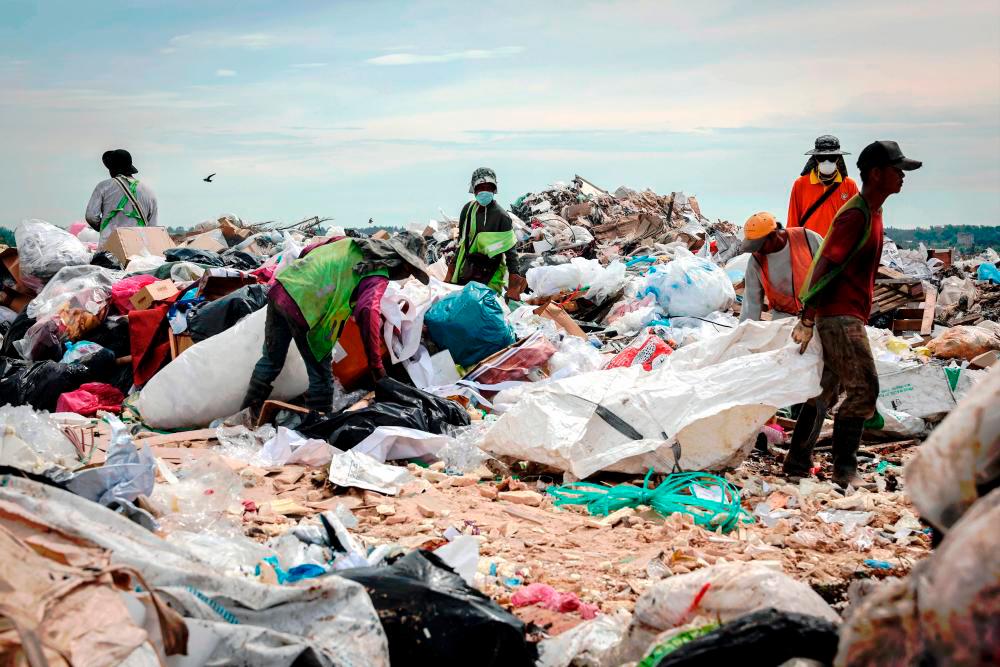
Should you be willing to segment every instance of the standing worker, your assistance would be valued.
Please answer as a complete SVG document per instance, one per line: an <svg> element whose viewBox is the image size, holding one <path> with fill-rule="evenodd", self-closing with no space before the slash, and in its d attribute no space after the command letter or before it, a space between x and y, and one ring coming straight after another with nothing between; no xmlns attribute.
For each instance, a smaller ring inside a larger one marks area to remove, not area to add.
<svg viewBox="0 0 1000 667"><path fill-rule="evenodd" d="M307 247L297 260L277 273L268 295L263 353L255 367L241 409L250 408L257 412L270 395L273 382L282 371L290 345L294 341L305 363L309 381L306 405L311 410L326 412L331 411L333 395L332 352L347 320L353 313L361 319L358 323L369 364L376 378L383 375L380 352L380 301L388 280L402 280L411 275L425 284L429 281L423 259L425 248L423 239L409 232L403 232L386 241L371 239L336 238Z"/></svg>
<svg viewBox="0 0 1000 667"><path fill-rule="evenodd" d="M863 184L862 191L841 208L812 264L800 297L804 307L792 336L803 353L817 328L822 343L824 367L821 381L822 393L804 404L794 430L782 471L791 479L808 476L812 467L811 454L826 413L843 389L846 395L835 416L833 438L833 481L842 486L874 488L857 473L857 453L861 440L864 422L874 414L879 390L878 377L865 328L871 309L875 279L882 252L883 236L882 205L890 195L900 192L906 171L918 169L923 163L905 157L895 141L876 141L862 150L857 163Z"/></svg>
<svg viewBox="0 0 1000 667"><path fill-rule="evenodd" d="M847 201L858 193L857 183L848 176L843 156L850 154L841 150L838 138L831 135L822 135L815 140L815 148L807 153L810 157L792 188L787 219L787 227L806 227L825 237L836 214Z"/></svg>
<svg viewBox="0 0 1000 667"><path fill-rule="evenodd" d="M106 151L101 158L111 177L100 182L96 187L86 208L85 219L100 235L98 249L103 249L113 230L122 227L135 227L156 226L158 217L156 196L148 185L141 183L133 177L138 172L132 163L132 158L129 152L123 149Z"/></svg>
<svg viewBox="0 0 1000 667"><path fill-rule="evenodd" d="M801 311L802 305L798 296L813 259L823 240L821 236L812 230L800 227L784 230L771 213L761 212L753 215L745 222L742 252L752 254L746 269L744 295L739 320L761 320L762 302L766 294L772 320L796 316Z"/></svg>
<svg viewBox="0 0 1000 667"><path fill-rule="evenodd" d="M518 274L517 253L515 249L517 241L510 216L496 203L497 179L495 172L488 168L478 168L472 175L469 192L474 195L474 200L467 203L460 213L458 247L449 267L445 282L462 285L475 281L486 285L499 294L504 294L505 287L507 298L518 300L526 284L522 276Z"/></svg>

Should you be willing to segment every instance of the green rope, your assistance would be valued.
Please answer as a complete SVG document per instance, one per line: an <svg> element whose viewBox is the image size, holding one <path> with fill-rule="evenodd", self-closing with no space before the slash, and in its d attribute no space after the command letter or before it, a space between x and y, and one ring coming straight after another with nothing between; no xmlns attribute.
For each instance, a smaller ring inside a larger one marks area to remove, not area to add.
<svg viewBox="0 0 1000 667"><path fill-rule="evenodd" d="M584 505L592 515L605 516L622 508L646 505L665 517L678 511L693 516L697 525L712 531L719 529L725 534L742 523L753 523L753 519L741 506L739 489L723 478L703 472L686 472L667 475L657 488L648 488L653 471L652 467L646 474L642 488L631 485L621 485L610 487L584 482L549 487L546 492L553 496L555 505ZM695 489L701 489L703 498L696 495Z"/></svg>

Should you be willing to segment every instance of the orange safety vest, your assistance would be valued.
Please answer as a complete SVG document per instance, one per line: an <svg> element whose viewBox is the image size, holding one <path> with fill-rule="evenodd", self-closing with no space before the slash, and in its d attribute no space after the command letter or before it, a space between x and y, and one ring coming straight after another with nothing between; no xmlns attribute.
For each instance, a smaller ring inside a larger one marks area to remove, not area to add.
<svg viewBox="0 0 1000 667"><path fill-rule="evenodd" d="M763 288L771 309L794 314L800 312L802 305L798 295L809 271L813 258L806 232L806 228L801 227L787 228L793 289L791 294L782 293L773 287L769 277L768 270L767 255L754 253L762 269L762 278Z"/></svg>

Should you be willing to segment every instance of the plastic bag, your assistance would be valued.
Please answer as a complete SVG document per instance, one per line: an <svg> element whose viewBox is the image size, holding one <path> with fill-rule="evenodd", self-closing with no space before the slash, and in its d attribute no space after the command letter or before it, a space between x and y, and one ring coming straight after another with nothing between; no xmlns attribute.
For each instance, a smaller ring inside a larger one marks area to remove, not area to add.
<svg viewBox="0 0 1000 667"><path fill-rule="evenodd" d="M207 269L190 262L174 262L170 264L170 271L169 278L176 283L185 283L200 280L205 273Z"/></svg>
<svg viewBox="0 0 1000 667"><path fill-rule="evenodd" d="M151 272L166 263L166 259L162 256L152 255L147 252L143 254L131 256L125 269L126 273L131 274Z"/></svg>
<svg viewBox="0 0 1000 667"><path fill-rule="evenodd" d="M122 265L115 255L106 250L102 251L96 252L91 259L90 263L91 265L118 271L124 270Z"/></svg>
<svg viewBox="0 0 1000 667"><path fill-rule="evenodd" d="M598 260L578 258L573 258L569 263L556 266L543 266L530 268L525 276L533 296L549 296L564 291L586 289L584 296L598 305L611 296L617 293L624 286L626 277L626 267L621 262L615 261L605 267Z"/></svg>
<svg viewBox="0 0 1000 667"><path fill-rule="evenodd" d="M187 316L188 331L196 343L227 330L248 315L266 306L268 290L266 285L247 285L219 299L196 306Z"/></svg>
<svg viewBox="0 0 1000 667"><path fill-rule="evenodd" d="M424 320L431 338L437 345L450 351L456 363L464 367L470 367L490 355L514 343L515 337L512 329L506 322L503 306L497 294L481 283L470 282L460 292L443 297L427 311Z"/></svg>
<svg viewBox="0 0 1000 667"><path fill-rule="evenodd" d="M99 382L83 383L76 391L64 393L58 399L56 408L58 412L70 412L86 416L94 416L100 411L115 413L120 413L125 396L121 391L107 383Z"/></svg>
<svg viewBox="0 0 1000 667"><path fill-rule="evenodd" d="M68 232L42 220L31 219L22 221L15 229L15 239L18 250L22 280L36 291L41 290L44 284L64 267L89 264L91 254L80 240Z"/></svg>
<svg viewBox="0 0 1000 667"><path fill-rule="evenodd" d="M728 309L735 299L735 293L731 280L725 271L709 260L694 256L684 248L677 248L673 260L665 264L652 266L647 276L646 293L654 294L659 304L669 316L682 316L703 317L715 311Z"/></svg>
<svg viewBox="0 0 1000 667"><path fill-rule="evenodd" d="M109 304L112 287L124 276L119 272L109 270L98 266L83 265L81 266L68 266L59 270L27 307L28 316L38 319L54 314L66 307L83 309L89 313L97 315Z"/></svg>
<svg viewBox="0 0 1000 667"><path fill-rule="evenodd" d="M68 490L91 501L107 506L130 506L140 496L149 496L155 487L156 467L155 459L148 446L142 445L140 450L133 442L127 426L114 416L104 415L111 428L110 443L105 461L101 467L87 469L76 473L66 486Z"/></svg>
<svg viewBox="0 0 1000 667"><path fill-rule="evenodd" d="M484 385L484 389L490 385L497 385L507 382L540 379L537 369L541 369L556 352L555 346L540 332L536 332L527 338L496 354L482 361L465 379L478 385Z"/></svg>
<svg viewBox="0 0 1000 667"><path fill-rule="evenodd" d="M942 334L927 343L927 347L935 357L948 359L953 358L972 360L977 356L986 352L1000 349L1000 336L984 328L973 326L960 325L952 327Z"/></svg>
<svg viewBox="0 0 1000 667"><path fill-rule="evenodd" d="M548 367L553 377L568 377L587 372L598 370L603 367L605 360L601 354L589 341L573 336L565 336L559 344L557 351L549 358Z"/></svg>
<svg viewBox="0 0 1000 667"><path fill-rule="evenodd" d="M1000 269L994 264L983 262L985 263L980 264L977 270L977 280L984 281L989 281L995 284L1000 284Z"/></svg>
<svg viewBox="0 0 1000 667"><path fill-rule="evenodd" d="M13 343L14 348L23 359L30 361L42 361L47 360L58 361L61 357L63 342L66 338L66 328L59 316L53 315L36 322L27 330L21 338Z"/></svg>
<svg viewBox="0 0 1000 667"><path fill-rule="evenodd" d="M65 343L65 352L60 363L68 364L75 363L89 355L99 351L104 348L96 343L88 341L81 341L74 343Z"/></svg>
<svg viewBox="0 0 1000 667"><path fill-rule="evenodd" d="M405 467L383 464L369 455L351 450L336 455L332 458L328 472L328 482L335 486L361 488L388 495L394 495L413 478Z"/></svg>
<svg viewBox="0 0 1000 667"><path fill-rule="evenodd" d="M524 623L469 585L432 552L413 551L387 567L350 569L337 572L341 577L360 583L365 586L380 617L387 636L392 664L448 665L473 664L478 666L531 667L535 658L533 647L525 639Z"/></svg>
<svg viewBox="0 0 1000 667"><path fill-rule="evenodd" d="M147 425L154 428L169 429L199 427L237 412L248 387L253 368L260 356L263 343L266 311L262 309L241 320L236 326L191 347L154 375L143 388L136 405ZM305 366L296 346L291 345L283 370L275 383L271 398L286 401L305 392L308 384Z"/></svg>
<svg viewBox="0 0 1000 667"><path fill-rule="evenodd" d="M635 338L629 345L608 362L605 368L621 368L633 366L640 366L648 372L665 362L674 349L665 341L654 333L649 332Z"/></svg>
<svg viewBox="0 0 1000 667"><path fill-rule="evenodd" d="M20 406L2 405L0 409L0 465L10 466L39 475L54 465L73 470L81 465L79 453L54 421L46 414L37 412L29 406Z"/></svg>
<svg viewBox="0 0 1000 667"><path fill-rule="evenodd" d="M221 256L216 252L192 248L170 248L164 252L164 256L167 262L190 262L206 266L220 267L224 267L224 262Z"/></svg>

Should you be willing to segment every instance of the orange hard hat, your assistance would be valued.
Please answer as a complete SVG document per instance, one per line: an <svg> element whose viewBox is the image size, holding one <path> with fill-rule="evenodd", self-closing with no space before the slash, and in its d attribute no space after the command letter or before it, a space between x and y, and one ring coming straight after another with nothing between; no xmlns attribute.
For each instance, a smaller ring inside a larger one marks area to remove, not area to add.
<svg viewBox="0 0 1000 667"><path fill-rule="evenodd" d="M778 229L778 223L774 215L768 212L758 212L748 218L744 226L744 238L747 240L755 240L762 239L772 232Z"/></svg>

